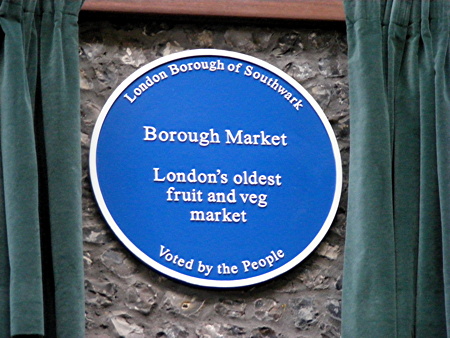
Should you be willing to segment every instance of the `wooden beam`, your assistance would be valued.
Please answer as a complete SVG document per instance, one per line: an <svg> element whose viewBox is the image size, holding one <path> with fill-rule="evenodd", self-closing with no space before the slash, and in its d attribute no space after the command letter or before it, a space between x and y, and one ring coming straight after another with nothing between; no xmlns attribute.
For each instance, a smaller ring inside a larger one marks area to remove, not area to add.
<svg viewBox="0 0 450 338"><path fill-rule="evenodd" d="M180 15L211 16L248 18L287 19L296 20L314 20L343 21L345 18L342 0L86 0L83 6L82 10L89 11L155 14Z"/></svg>

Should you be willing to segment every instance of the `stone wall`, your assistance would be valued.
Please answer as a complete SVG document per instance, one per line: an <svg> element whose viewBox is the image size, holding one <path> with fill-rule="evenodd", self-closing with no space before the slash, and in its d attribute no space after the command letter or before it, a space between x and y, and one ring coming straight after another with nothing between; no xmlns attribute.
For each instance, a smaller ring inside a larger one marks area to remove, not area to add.
<svg viewBox="0 0 450 338"><path fill-rule="evenodd" d="M80 51L83 176L84 255L86 286L86 337L93 337L281 337L339 337L340 326L342 274L349 144L347 64L345 33L344 29L324 25L319 28L299 22L294 24L215 22L211 20L205 22L184 20L172 21L166 18L119 16L105 18L100 15L82 17L80 24ZM287 72L313 95L327 115L339 142L344 168L343 194L335 221L323 242L309 257L294 269L268 282L252 287L223 290L193 287L167 278L143 264L130 253L116 238L103 219L93 196L88 169L88 158L90 139L93 127L103 105L114 89L129 75L141 66L162 56L176 52L196 48L213 48L235 51L258 57Z"/></svg>

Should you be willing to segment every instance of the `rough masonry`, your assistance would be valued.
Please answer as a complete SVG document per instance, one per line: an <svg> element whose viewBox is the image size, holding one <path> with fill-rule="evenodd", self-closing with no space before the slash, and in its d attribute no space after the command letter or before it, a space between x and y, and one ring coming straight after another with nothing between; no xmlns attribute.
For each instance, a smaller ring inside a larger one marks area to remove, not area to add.
<svg viewBox="0 0 450 338"><path fill-rule="evenodd" d="M343 252L347 195L349 143L347 63L345 29L322 25L318 27L300 22L292 23L219 22L183 19L175 21L165 18L128 16L124 14L111 17L99 15L81 17L80 26L81 124L83 157L83 217L86 302L86 337L165 337L169 338L190 337L210 338L229 337L273 338L314 337L340 337L340 324ZM88 167L89 145L93 127L103 105L114 89L128 76L138 68L160 57L176 52L195 48L216 48L244 53L264 60L288 73L309 91L326 113L338 140L343 162L344 176L343 194L335 221L321 245L302 263L287 273L268 282L252 287L225 290L194 287L167 278L143 264L136 258L117 240L100 213L92 192Z"/></svg>

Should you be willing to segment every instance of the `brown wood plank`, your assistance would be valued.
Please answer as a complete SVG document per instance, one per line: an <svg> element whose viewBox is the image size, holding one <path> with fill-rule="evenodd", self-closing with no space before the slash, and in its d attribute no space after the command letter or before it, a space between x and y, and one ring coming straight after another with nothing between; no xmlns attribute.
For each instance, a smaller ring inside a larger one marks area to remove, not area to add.
<svg viewBox="0 0 450 338"><path fill-rule="evenodd" d="M288 19L299 20L319 20L342 21L345 19L342 0L86 0L82 9L88 11L120 12L131 13L159 14L180 15L215 16L230 17L253 18Z"/></svg>

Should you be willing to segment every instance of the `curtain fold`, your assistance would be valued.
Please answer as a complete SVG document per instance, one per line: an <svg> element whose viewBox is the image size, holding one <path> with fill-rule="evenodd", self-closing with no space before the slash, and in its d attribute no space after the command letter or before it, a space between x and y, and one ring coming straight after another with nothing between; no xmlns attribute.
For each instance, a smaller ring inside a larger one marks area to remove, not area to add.
<svg viewBox="0 0 450 338"><path fill-rule="evenodd" d="M351 138L349 197L344 273L342 337L450 337L450 251L450 79L449 26L450 4L447 0L369 0L345 0L349 53L351 115Z"/></svg>
<svg viewBox="0 0 450 338"><path fill-rule="evenodd" d="M0 246L0 338L18 335L38 335L48 337L84 337L84 302L81 223L81 190L78 47L78 35L77 20L82 1L72 0L0 0Z"/></svg>

